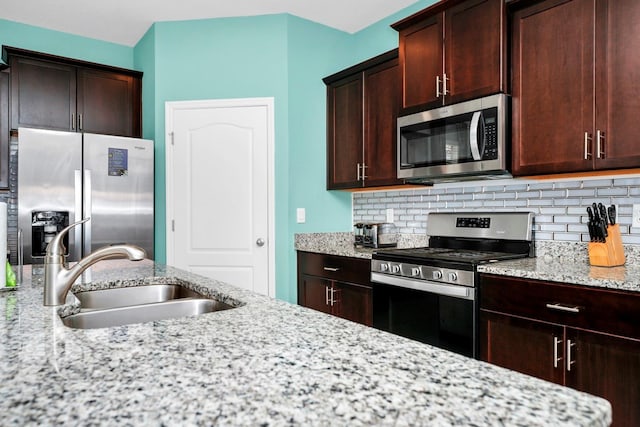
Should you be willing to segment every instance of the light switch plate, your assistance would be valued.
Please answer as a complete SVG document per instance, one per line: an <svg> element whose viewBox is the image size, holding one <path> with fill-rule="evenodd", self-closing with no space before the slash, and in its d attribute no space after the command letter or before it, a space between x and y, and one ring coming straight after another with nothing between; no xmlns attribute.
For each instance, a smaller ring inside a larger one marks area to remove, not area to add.
<svg viewBox="0 0 640 427"><path fill-rule="evenodd" d="M386 222L389 223L394 223L394 212L393 208L387 208L386 211Z"/></svg>
<svg viewBox="0 0 640 427"><path fill-rule="evenodd" d="M632 215L632 227L636 228L640 228L640 204L633 204Z"/></svg>
<svg viewBox="0 0 640 427"><path fill-rule="evenodd" d="M297 208L296 213L296 217L297 223L305 223L306 221L306 212L305 208Z"/></svg>

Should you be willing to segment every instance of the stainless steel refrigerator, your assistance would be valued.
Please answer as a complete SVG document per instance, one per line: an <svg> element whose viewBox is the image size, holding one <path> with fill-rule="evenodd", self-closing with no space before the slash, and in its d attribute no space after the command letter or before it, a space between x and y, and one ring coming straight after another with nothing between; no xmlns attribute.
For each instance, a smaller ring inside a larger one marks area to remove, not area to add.
<svg viewBox="0 0 640 427"><path fill-rule="evenodd" d="M21 235L24 263L41 263L48 243L59 230L72 223L88 217L91 221L71 229L65 242L69 261L76 261L102 246L125 243L138 245L146 250L148 258L153 259L154 209L154 158L153 141L142 139L83 133L77 133L25 128L20 128L18 132L18 225Z"/></svg>

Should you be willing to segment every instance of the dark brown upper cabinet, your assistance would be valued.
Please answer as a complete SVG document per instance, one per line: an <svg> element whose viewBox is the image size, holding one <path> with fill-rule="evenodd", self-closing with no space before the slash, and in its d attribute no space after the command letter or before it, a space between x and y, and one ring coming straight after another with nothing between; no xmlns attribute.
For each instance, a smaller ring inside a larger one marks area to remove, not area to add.
<svg viewBox="0 0 640 427"><path fill-rule="evenodd" d="M4 53L11 70L11 97L10 118L11 128L28 127L67 131L86 132L135 137L140 137L142 132L141 115L141 72L111 67L14 48L4 47Z"/></svg>
<svg viewBox="0 0 640 427"><path fill-rule="evenodd" d="M529 175L640 167L640 149L636 129L640 100L640 28L640 3L636 0L547 0L534 2L516 2L510 10L512 22L512 98L513 118L512 146L514 175Z"/></svg>
<svg viewBox="0 0 640 427"><path fill-rule="evenodd" d="M399 33L399 56L402 79L402 113L405 114L471 99L503 91L505 87L506 19L504 0L445 0L392 25Z"/></svg>
<svg viewBox="0 0 640 427"><path fill-rule="evenodd" d="M322 79L327 86L327 189L342 189L383 186L403 183L397 179L396 124L400 101L400 76L396 49Z"/></svg>

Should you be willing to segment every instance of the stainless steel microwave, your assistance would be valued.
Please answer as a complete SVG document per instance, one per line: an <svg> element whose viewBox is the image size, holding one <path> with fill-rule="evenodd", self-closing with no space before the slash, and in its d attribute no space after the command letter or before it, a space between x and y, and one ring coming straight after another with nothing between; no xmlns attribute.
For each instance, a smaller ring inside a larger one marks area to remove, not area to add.
<svg viewBox="0 0 640 427"><path fill-rule="evenodd" d="M506 144L509 113L509 97L502 93L397 118L398 178L411 182L428 182L453 181L466 179L504 177L510 175L507 169L508 157Z"/></svg>

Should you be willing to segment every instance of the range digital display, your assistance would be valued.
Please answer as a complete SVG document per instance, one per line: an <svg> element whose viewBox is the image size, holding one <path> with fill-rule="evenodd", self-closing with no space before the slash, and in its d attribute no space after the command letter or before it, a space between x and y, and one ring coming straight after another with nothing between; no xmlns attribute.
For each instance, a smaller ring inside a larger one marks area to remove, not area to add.
<svg viewBox="0 0 640 427"><path fill-rule="evenodd" d="M479 218L477 217L472 218L458 217L456 221L456 228L490 228L490 222L491 222L490 218L486 217Z"/></svg>

